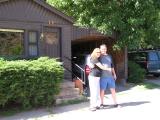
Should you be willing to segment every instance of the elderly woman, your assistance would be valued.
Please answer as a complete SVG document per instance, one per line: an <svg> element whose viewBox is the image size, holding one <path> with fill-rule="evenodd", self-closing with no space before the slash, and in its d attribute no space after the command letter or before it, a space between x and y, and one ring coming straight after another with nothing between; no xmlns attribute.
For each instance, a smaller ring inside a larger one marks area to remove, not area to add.
<svg viewBox="0 0 160 120"><path fill-rule="evenodd" d="M88 77L89 81L90 93L90 110L92 111L96 111L96 109L99 109L101 101L100 100L100 80L101 70L106 70L111 71L111 68L108 68L104 66L100 63L99 58L101 54L100 50L99 48L95 48L91 54L90 62L92 65L91 71Z"/></svg>

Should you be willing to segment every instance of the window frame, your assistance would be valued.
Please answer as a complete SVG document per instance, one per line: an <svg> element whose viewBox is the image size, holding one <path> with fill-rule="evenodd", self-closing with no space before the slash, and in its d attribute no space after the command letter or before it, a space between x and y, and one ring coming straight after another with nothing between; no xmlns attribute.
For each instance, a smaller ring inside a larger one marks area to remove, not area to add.
<svg viewBox="0 0 160 120"><path fill-rule="evenodd" d="M14 56L20 57L24 57L25 53L25 30L23 29L16 28L18 29L12 28L2 28L1 26L0 31L5 32L9 32L18 33L22 33L22 37L21 42L22 50L21 54L17 55L0 55L1 56L6 56L11 57L9 56L13 57L11 56L15 57Z"/></svg>

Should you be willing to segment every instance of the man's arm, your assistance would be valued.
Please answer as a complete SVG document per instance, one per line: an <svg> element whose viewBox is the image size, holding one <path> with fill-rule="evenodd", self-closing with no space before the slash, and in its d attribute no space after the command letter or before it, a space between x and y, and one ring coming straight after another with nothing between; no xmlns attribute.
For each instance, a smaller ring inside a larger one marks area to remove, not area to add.
<svg viewBox="0 0 160 120"><path fill-rule="evenodd" d="M117 78L114 67L114 65L113 60L111 55L111 67L112 69L111 70L114 80L118 79Z"/></svg>
<svg viewBox="0 0 160 120"><path fill-rule="evenodd" d="M114 68L111 69L112 73L112 74L114 78L115 81L117 78Z"/></svg>

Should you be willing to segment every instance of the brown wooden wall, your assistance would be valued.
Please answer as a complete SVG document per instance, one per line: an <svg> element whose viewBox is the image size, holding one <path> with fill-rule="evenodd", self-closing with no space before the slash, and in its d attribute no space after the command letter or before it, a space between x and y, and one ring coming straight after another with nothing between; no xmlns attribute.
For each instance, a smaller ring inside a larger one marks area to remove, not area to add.
<svg viewBox="0 0 160 120"><path fill-rule="evenodd" d="M72 35L71 37L73 23L70 18L54 8L53 9L45 3L40 0L6 0L6 2L0 2L0 28L3 29L21 29L25 31L24 34L24 56L28 58L28 32L32 30L33 31L37 31L38 33L38 50L39 56L46 56L44 49L44 42L41 36L44 31L44 27L58 28L60 32L60 38L59 36L60 42L60 54L61 58L63 61L64 65L70 69L71 69L71 62L65 59L64 60L64 56L71 58L71 43ZM66 77L71 77L70 73L65 72L67 73ZM54 51L53 53L50 54L54 54Z"/></svg>
<svg viewBox="0 0 160 120"><path fill-rule="evenodd" d="M78 40L76 39L80 39L90 36L105 36L103 35L99 32L94 29L88 28L90 29L86 28L82 28L77 26L75 26L71 29L74 29L71 31L73 31L72 35L73 33L72 37L73 36L72 40L73 42Z"/></svg>
<svg viewBox="0 0 160 120"><path fill-rule="evenodd" d="M32 2L35 0L8 0L8 2L4 2L0 3L0 19L6 21L6 20L11 21L19 21L39 23L43 23L47 22L52 21L56 24L70 24L70 22L66 20L62 17L58 16L60 15L55 14L51 11L50 10L45 8L45 7L40 5L35 2ZM38 0L40 1L42 0Z"/></svg>

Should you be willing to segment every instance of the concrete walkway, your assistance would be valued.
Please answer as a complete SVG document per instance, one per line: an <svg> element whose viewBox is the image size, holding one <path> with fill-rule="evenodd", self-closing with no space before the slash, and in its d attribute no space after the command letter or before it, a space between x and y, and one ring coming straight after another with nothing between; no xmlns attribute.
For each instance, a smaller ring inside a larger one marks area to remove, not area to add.
<svg viewBox="0 0 160 120"><path fill-rule="evenodd" d="M153 119L154 120L159 120L160 118L159 114L160 108L160 88L147 90L141 86L129 86L131 85L124 87L118 86L117 98L119 103L121 107L117 108L115 108L101 109L94 112L89 111L88 106L89 108L89 102L85 102L78 104L70 105L55 107L51 107L51 109L49 110L45 109L31 110L33 111L19 113L13 116L9 117L0 117L0 120L87 120L85 119L92 120L103 120L107 119L114 120L130 120L128 119L135 120L141 120L139 119L149 120ZM105 104L107 104L112 105L112 99L110 94L105 95Z"/></svg>

